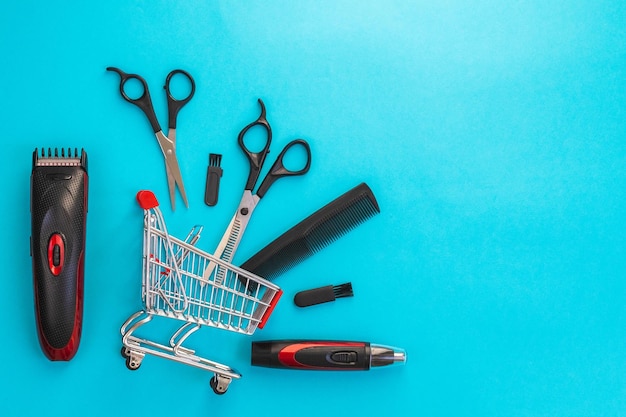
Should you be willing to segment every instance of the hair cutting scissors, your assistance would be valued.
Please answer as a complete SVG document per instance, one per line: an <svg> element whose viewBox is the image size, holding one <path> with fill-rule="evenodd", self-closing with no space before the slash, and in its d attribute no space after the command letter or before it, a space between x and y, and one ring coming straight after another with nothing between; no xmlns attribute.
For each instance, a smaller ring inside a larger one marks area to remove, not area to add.
<svg viewBox="0 0 626 417"><path fill-rule="evenodd" d="M117 68L108 66L107 70L117 72L120 76L120 92L123 98L130 103L135 105L141 109L147 117L155 134L165 160L167 178L172 210L175 210L175 190L177 185L186 208L188 206L188 202L176 153L176 121L177 115L181 108L190 101L195 92L195 83L190 74L183 70L177 69L170 72L167 76L164 88L167 96L168 112L168 132L167 137L164 133L159 124L155 113L146 81L140 76L136 74L128 74ZM170 85L171 80L177 74L181 74L189 80L192 88L186 98L181 99L177 99L171 94ZM137 98L132 98L128 96L125 90L125 83L133 79L139 80L143 87L143 92L141 96Z"/></svg>
<svg viewBox="0 0 626 417"><path fill-rule="evenodd" d="M261 114L255 121L247 125L238 135L238 141L239 145L249 160L250 169L242 198L235 214L231 220L214 254L218 258L230 263L245 231L253 211L275 181L283 177L302 175L309 171L311 160L311 151L308 143L302 139L296 139L288 143L280 153L261 183L256 192L253 192L267 155L270 151L270 147L272 136L271 128L266 119L266 110L263 102L260 98L258 101L261 107ZM255 126L260 126L265 129L267 135L264 147L258 152L251 152L244 142L244 138L247 132ZM305 150L306 159L302 168L295 170L287 169L283 163L286 152L298 145ZM202 277L208 281L216 266L214 262L207 266ZM220 268L216 274L216 282L220 283L224 277L220 277Z"/></svg>

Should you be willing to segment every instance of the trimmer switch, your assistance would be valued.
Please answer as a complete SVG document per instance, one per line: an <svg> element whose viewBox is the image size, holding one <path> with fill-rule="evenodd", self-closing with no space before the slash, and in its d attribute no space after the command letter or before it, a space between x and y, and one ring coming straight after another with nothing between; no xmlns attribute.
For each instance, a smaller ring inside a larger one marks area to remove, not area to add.
<svg viewBox="0 0 626 417"><path fill-rule="evenodd" d="M51 272L54 276L58 276L61 272L63 268L63 264L65 248L63 238L59 233L54 233L50 238L48 246L48 262L49 268Z"/></svg>

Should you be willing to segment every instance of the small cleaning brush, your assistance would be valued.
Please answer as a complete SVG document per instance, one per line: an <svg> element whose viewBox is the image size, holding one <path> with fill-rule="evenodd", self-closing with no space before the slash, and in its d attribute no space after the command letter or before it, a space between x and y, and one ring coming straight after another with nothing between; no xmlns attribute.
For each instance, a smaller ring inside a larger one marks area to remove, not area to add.
<svg viewBox="0 0 626 417"><path fill-rule="evenodd" d="M218 198L220 179L222 177L223 171L221 167L222 154L209 153L209 165L207 171L205 194L205 204L209 206L214 206L217 204Z"/></svg>
<svg viewBox="0 0 626 417"><path fill-rule="evenodd" d="M295 304L300 307L304 307L329 302L334 301L338 298L349 297L353 296L352 284L350 282L334 286L329 285L299 292L295 295L294 300Z"/></svg>

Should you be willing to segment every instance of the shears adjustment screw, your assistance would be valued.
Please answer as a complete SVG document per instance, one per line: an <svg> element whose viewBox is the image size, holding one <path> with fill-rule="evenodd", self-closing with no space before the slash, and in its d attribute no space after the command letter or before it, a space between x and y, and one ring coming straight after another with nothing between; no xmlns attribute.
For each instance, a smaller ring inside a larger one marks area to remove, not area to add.
<svg viewBox="0 0 626 417"><path fill-rule="evenodd" d="M240 211L241 214L245 216L246 215L249 213L249 209L247 207L243 207Z"/></svg>

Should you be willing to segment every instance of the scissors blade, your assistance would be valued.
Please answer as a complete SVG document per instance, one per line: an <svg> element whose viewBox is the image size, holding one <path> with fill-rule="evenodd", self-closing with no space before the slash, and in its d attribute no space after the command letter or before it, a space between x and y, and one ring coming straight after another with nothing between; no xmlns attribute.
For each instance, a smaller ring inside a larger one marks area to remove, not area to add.
<svg viewBox="0 0 626 417"><path fill-rule="evenodd" d="M175 211L176 200L175 196L175 192L176 184L173 176L171 172L170 165L169 165L166 160L165 164L166 166L166 173L169 193L172 210L173 211Z"/></svg>
<svg viewBox="0 0 626 417"><path fill-rule="evenodd" d="M239 206L235 214L231 220L214 254L214 256L230 264L238 247L251 216L259 200L257 196L252 194L250 190L245 190ZM203 273L203 281L208 281L217 266L216 262L211 262L205 269ZM216 284L220 285L223 279L218 269L215 279Z"/></svg>
<svg viewBox="0 0 626 417"><path fill-rule="evenodd" d="M169 192L173 212L175 209L175 190L177 185L187 209L189 207L187 198L182 179L182 176L176 154L175 141L176 141L174 129L170 129L169 134L172 138L172 139L165 136L162 131L157 132L156 136L164 156L166 165L166 170Z"/></svg>

